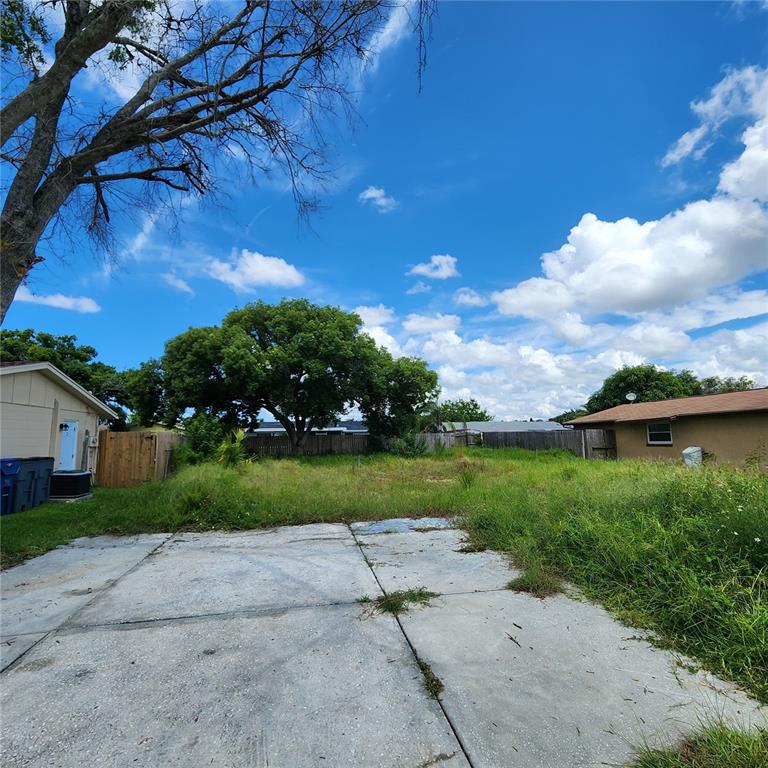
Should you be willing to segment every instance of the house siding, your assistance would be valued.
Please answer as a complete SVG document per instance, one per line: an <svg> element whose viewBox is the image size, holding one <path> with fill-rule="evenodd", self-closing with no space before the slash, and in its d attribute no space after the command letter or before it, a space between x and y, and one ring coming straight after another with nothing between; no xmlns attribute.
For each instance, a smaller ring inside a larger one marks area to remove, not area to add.
<svg viewBox="0 0 768 768"><path fill-rule="evenodd" d="M0 377L0 453L3 457L26 458L36 456L53 456L55 470L59 467L61 434L57 425L66 420L78 421L78 438L76 458L76 467L82 466L83 441L87 429L90 437L97 437L98 423L98 414L85 402L76 397L39 371L7 373ZM89 448L88 468L95 471L96 451Z"/></svg>
<svg viewBox="0 0 768 768"><path fill-rule="evenodd" d="M657 418L645 422L619 423L609 426L616 431L617 458L664 458L679 460L683 449L690 446L699 446L714 456L714 460L719 463L743 464L750 455L757 450L761 442L768 448L768 412L756 412L747 414L724 414L681 417L671 420ZM646 431L647 423L671 422L673 445L648 445Z"/></svg>

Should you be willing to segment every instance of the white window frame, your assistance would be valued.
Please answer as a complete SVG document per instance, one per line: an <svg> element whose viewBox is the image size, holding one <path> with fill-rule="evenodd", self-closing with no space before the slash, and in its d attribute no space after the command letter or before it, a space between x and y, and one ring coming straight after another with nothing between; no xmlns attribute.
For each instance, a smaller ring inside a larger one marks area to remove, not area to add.
<svg viewBox="0 0 768 768"><path fill-rule="evenodd" d="M673 445L672 424L669 422L648 422L646 425L646 435L647 445L652 446L669 446ZM651 440L651 427L655 427L654 432L659 432L658 427L668 427L669 433L669 440Z"/></svg>

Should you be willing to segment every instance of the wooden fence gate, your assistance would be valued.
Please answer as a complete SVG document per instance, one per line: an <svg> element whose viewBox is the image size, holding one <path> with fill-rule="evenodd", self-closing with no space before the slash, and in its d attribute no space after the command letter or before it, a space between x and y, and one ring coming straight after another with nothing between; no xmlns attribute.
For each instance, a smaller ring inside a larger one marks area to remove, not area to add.
<svg viewBox="0 0 768 768"><path fill-rule="evenodd" d="M98 457L96 469L96 484L108 487L128 487L138 485L146 481L164 479L169 472L173 447L182 441L181 434L169 432L112 432L102 431L99 435Z"/></svg>

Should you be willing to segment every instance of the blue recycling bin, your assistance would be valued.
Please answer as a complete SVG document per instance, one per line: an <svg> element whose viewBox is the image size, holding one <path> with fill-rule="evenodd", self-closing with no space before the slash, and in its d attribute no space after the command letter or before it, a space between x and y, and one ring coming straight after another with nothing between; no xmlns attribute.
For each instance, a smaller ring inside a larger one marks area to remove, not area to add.
<svg viewBox="0 0 768 768"><path fill-rule="evenodd" d="M9 514L15 511L15 489L21 467L21 462L16 459L0 459L0 489L1 493L0 508L0 515L4 515Z"/></svg>

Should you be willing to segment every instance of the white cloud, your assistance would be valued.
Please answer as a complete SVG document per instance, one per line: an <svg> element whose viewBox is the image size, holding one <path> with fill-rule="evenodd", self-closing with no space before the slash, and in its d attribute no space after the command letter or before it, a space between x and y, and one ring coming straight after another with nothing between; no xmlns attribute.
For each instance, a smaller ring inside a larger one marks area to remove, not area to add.
<svg viewBox="0 0 768 768"><path fill-rule="evenodd" d="M413 0L404 0L399 4L393 7L384 25L373 35L369 44L366 58L363 67L373 71L377 69L381 55L387 50L396 46L410 34L411 21L410 16L410 10Z"/></svg>
<svg viewBox="0 0 768 768"><path fill-rule="evenodd" d="M161 273L161 278L170 286L181 292L194 296L195 292L185 280L172 273Z"/></svg>
<svg viewBox="0 0 768 768"><path fill-rule="evenodd" d="M491 297L502 313L545 319L554 313L569 310L630 314L660 309L704 297L713 289L728 285L767 266L768 214L756 203L719 197L691 203L659 220L641 223L630 217L613 222L603 221L593 214L585 214L561 248L542 257L543 278L532 278L511 289L495 292Z"/></svg>
<svg viewBox="0 0 768 768"><path fill-rule="evenodd" d="M394 197L387 195L385 189L381 187L369 186L358 195L358 201L362 203L370 203L382 214L388 213L396 209L400 204Z"/></svg>
<svg viewBox="0 0 768 768"><path fill-rule="evenodd" d="M22 285L18 289L15 296L16 301L41 305L83 313L96 313L101 311L101 306L91 298L82 296L78 297L74 296L67 296L60 293L44 295L40 294L33 294L26 286Z"/></svg>
<svg viewBox="0 0 768 768"><path fill-rule="evenodd" d="M380 326L365 326L363 331L373 338L377 345L386 349L395 357L399 357L403 355L403 351L400 345L393 335L388 332L384 327Z"/></svg>
<svg viewBox="0 0 768 768"><path fill-rule="evenodd" d="M356 307L353 311L358 314L366 326L382 326L394 322L395 318L395 314L393 309L380 303L376 306L367 306L363 305Z"/></svg>
<svg viewBox="0 0 768 768"><path fill-rule="evenodd" d="M723 168L719 182L718 189L732 196L768 202L768 117L748 127L744 132L741 139L746 148L743 152L735 161L728 164Z"/></svg>
<svg viewBox="0 0 768 768"><path fill-rule="evenodd" d="M708 126L701 125L684 133L677 141L667 152L663 158L661 164L665 167L676 164L692 154L696 159L700 159L709 147L709 144L701 145L703 140L708 134Z"/></svg>
<svg viewBox="0 0 768 768"><path fill-rule="evenodd" d="M676 364L680 368L689 368L701 376L747 376L755 381L757 385L768 386L768 322L763 322L750 328L733 330L724 329L696 340L691 346L687 355Z"/></svg>
<svg viewBox="0 0 768 768"><path fill-rule="evenodd" d="M296 268L281 258L266 256L258 252L242 249L229 263L216 259L209 260L207 267L207 272L210 277L228 285L238 292L250 292L261 286L296 287L304 284L305 278Z"/></svg>
<svg viewBox="0 0 768 768"><path fill-rule="evenodd" d="M700 121L699 126L684 133L668 151L662 160L662 165L667 166L675 164L690 156L700 160L711 145L710 139L727 120L737 117L759 118L768 116L768 70L753 65L737 70L731 70L711 89L709 97L692 103L691 108Z"/></svg>
<svg viewBox="0 0 768 768"><path fill-rule="evenodd" d="M439 313L434 316L429 316L412 313L407 316L403 323L403 328L407 333L420 334L435 333L445 331L454 331L459 327L461 320L458 315L444 314Z"/></svg>
<svg viewBox="0 0 768 768"><path fill-rule="evenodd" d="M488 301L476 291L470 288L462 287L455 292L453 298L455 303L462 306L472 306L481 307L487 305Z"/></svg>
<svg viewBox="0 0 768 768"><path fill-rule="evenodd" d="M743 291L737 288L731 288L721 292L711 294L703 299L676 307L668 313L648 313L643 316L647 323L660 324L683 330L706 328L737 319L745 319L755 317L768 312L768 291L764 290Z"/></svg>
<svg viewBox="0 0 768 768"><path fill-rule="evenodd" d="M406 290L406 295L416 295L431 292L431 286L422 281L418 281L412 286Z"/></svg>
<svg viewBox="0 0 768 768"><path fill-rule="evenodd" d="M441 280L461 276L456 267L458 259L450 255L432 255L429 262L416 264L405 274L410 275L418 275L426 277L430 279Z"/></svg>

